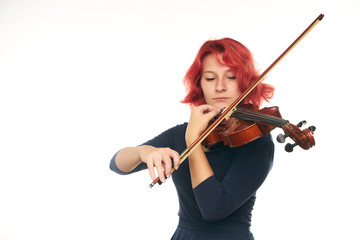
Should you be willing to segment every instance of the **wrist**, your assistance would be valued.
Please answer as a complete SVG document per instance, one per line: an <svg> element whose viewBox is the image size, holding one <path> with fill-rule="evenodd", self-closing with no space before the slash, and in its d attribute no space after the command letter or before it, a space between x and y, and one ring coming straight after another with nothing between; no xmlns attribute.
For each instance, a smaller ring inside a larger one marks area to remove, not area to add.
<svg viewBox="0 0 360 240"><path fill-rule="evenodd" d="M185 137L185 139L187 146L190 146L199 136L195 134L186 134Z"/></svg>
<svg viewBox="0 0 360 240"><path fill-rule="evenodd" d="M137 147L137 149L139 156L141 160L141 161L146 163L147 155L149 155L154 149L155 148L149 145L141 145Z"/></svg>

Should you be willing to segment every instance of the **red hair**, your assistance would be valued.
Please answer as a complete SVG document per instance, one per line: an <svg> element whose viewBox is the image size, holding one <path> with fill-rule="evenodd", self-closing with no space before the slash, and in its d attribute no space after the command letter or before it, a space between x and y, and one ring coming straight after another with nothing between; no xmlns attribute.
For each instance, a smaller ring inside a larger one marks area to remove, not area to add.
<svg viewBox="0 0 360 240"><path fill-rule="evenodd" d="M257 80L260 74L255 67L252 55L250 51L245 46L239 42L230 38L224 38L217 40L210 40L204 43L199 50L198 54L197 54L193 63L188 70L184 78L184 82L187 92L187 94L181 102L196 106L205 104L205 102L202 90L200 86L200 81L202 73L203 67L202 61L204 57L210 54L215 54L219 62L225 63L236 75L236 77L240 91L243 92L248 88L253 81ZM270 85L262 83L259 83L255 89L251 91L243 101L243 103L250 103L257 106L260 106L262 101L264 100L268 101L273 95L274 88ZM222 62L219 58L219 54L222 54Z"/></svg>

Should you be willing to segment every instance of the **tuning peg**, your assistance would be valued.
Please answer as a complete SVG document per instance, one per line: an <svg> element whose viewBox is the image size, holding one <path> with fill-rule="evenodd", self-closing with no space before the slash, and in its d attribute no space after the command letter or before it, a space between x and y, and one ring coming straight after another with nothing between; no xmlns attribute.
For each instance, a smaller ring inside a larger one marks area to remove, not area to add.
<svg viewBox="0 0 360 240"><path fill-rule="evenodd" d="M314 132L316 129L316 127L314 126L310 126L308 129L312 132Z"/></svg>
<svg viewBox="0 0 360 240"><path fill-rule="evenodd" d="M290 136L289 132L288 134L287 132L284 136L284 134L279 134L276 139L278 139L276 140L280 143L284 143L286 138Z"/></svg>
<svg viewBox="0 0 360 240"><path fill-rule="evenodd" d="M287 145L286 143L285 150L287 152L292 152L294 147L295 147L300 144L298 143L290 144L289 142Z"/></svg>
<svg viewBox="0 0 360 240"><path fill-rule="evenodd" d="M299 128L306 124L308 122L305 120L302 121L297 124L297 128L298 126Z"/></svg>

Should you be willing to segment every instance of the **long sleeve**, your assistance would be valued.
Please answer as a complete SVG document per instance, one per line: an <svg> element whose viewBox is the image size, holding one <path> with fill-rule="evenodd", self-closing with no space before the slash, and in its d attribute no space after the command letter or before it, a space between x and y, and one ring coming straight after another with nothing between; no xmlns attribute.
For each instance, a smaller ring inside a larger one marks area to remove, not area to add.
<svg viewBox="0 0 360 240"><path fill-rule="evenodd" d="M150 145L156 147L168 147L173 148L175 131L176 127L173 127L163 132L154 138L140 145ZM112 158L110 162L110 169L115 172L121 175L126 175L134 173L142 170L147 169L147 165L143 162L136 166L132 171L126 172L121 171L116 165L115 161L116 153Z"/></svg>
<svg viewBox="0 0 360 240"><path fill-rule="evenodd" d="M258 189L262 184L267 176L272 166L274 149L273 143L270 137L264 137L239 148L233 154L235 155L230 167L222 179L218 179L216 175L210 177L204 181L194 189L195 198L204 220L209 221L217 221L222 219L229 215L237 209L249 199ZM220 159L217 161L222 161L225 159Z"/></svg>
<svg viewBox="0 0 360 240"><path fill-rule="evenodd" d="M121 175L126 175L134 173L142 170L147 169L147 165L143 162L142 162L131 171L127 172L121 171L117 166L115 162L115 158L117 154L117 152L112 158L110 162L110 169L115 172Z"/></svg>

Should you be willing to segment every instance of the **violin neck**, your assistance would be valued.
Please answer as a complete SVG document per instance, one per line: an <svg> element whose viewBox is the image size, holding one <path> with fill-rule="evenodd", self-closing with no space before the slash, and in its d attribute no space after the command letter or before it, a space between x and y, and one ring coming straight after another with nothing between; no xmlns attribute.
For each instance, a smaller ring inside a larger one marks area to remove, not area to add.
<svg viewBox="0 0 360 240"><path fill-rule="evenodd" d="M285 125L289 123L290 122L281 118L262 113L258 111L252 110L245 108L241 108L241 107L232 113L231 117L234 117L240 119L240 120L257 122L272 125L280 128Z"/></svg>

